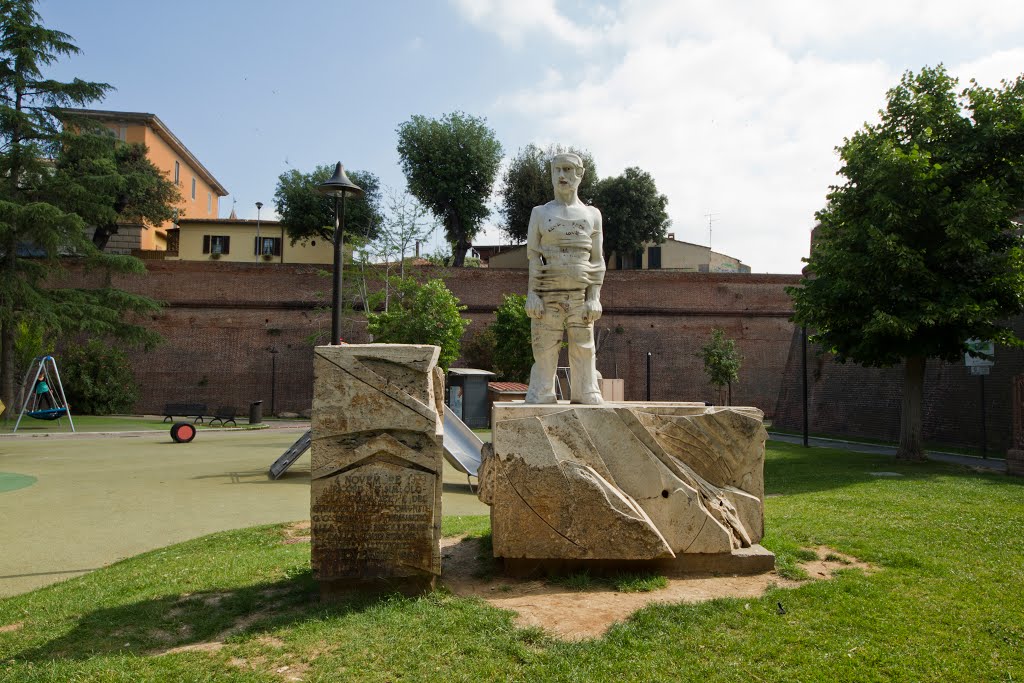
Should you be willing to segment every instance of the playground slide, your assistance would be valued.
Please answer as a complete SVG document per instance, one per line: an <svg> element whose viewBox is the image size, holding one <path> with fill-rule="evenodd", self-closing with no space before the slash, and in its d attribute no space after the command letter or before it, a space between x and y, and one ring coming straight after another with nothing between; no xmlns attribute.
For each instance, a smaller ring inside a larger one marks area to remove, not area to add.
<svg viewBox="0 0 1024 683"><path fill-rule="evenodd" d="M453 467L470 476L477 476L481 461L482 440L458 417L445 404L444 409L444 426L443 449L445 458Z"/></svg>
<svg viewBox="0 0 1024 683"><path fill-rule="evenodd" d="M443 448L444 456L452 466L469 476L477 476L481 460L481 450L483 446L482 440L445 405L444 410L444 427ZM280 457L272 465L268 473L270 479L277 479L311 446L311 431L307 431Z"/></svg>

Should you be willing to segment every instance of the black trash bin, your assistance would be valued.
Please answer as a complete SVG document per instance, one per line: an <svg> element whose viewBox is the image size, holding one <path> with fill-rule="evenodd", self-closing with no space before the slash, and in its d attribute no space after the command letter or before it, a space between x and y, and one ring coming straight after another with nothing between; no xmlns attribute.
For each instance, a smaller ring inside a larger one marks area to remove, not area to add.
<svg viewBox="0 0 1024 683"><path fill-rule="evenodd" d="M253 402L250 404L249 419L249 424L257 424L262 422L262 400Z"/></svg>

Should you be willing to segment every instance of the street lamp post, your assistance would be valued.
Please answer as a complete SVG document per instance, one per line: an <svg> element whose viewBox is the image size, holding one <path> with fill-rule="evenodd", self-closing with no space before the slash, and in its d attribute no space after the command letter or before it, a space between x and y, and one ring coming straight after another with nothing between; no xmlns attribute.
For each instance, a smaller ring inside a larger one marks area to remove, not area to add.
<svg viewBox="0 0 1024 683"><path fill-rule="evenodd" d="M258 264L262 250L262 245L260 237L260 214L263 203L258 200L255 204L257 211L256 244L256 251L255 260Z"/></svg>
<svg viewBox="0 0 1024 683"><path fill-rule="evenodd" d="M275 346L271 346L269 351L272 356L272 373L271 396L271 416L276 415L276 357L279 351Z"/></svg>
<svg viewBox="0 0 1024 683"><path fill-rule="evenodd" d="M347 194L358 198L364 196L364 191L353 183L345 174L342 164L338 162L333 176L323 183L317 186L317 191L325 196L334 197L334 207L335 226L334 235L334 267L333 280L331 345L340 344L341 334L343 267L343 235L345 220L345 202ZM341 207L339 212L339 198L341 202Z"/></svg>

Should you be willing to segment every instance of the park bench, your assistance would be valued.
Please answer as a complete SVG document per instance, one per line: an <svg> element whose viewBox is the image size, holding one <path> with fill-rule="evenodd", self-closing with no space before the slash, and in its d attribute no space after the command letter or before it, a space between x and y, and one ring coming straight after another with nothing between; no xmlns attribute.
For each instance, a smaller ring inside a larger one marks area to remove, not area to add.
<svg viewBox="0 0 1024 683"><path fill-rule="evenodd" d="M207 408L206 404L198 403L171 403L165 404L164 417L164 422L172 421L175 416L188 417L194 418L193 422L203 423L204 417L207 413Z"/></svg>
<svg viewBox="0 0 1024 683"><path fill-rule="evenodd" d="M219 421L222 426L227 424L229 422L236 426L235 417L237 410L235 406L221 406L216 409L213 416L210 420L209 425L212 426L215 421Z"/></svg>

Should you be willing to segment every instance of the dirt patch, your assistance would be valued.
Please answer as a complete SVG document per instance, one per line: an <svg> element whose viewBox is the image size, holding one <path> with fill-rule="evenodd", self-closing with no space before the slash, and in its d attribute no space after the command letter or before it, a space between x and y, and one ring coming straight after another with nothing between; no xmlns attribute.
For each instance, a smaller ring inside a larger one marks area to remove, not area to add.
<svg viewBox="0 0 1024 683"><path fill-rule="evenodd" d="M311 520L305 520L290 524L283 529L283 535L282 544L288 544L307 543L311 541L310 531L311 527Z"/></svg>
<svg viewBox="0 0 1024 683"><path fill-rule="evenodd" d="M0 627L0 633L4 633L17 631L23 628L25 622L18 622L1 626Z"/></svg>
<svg viewBox="0 0 1024 683"><path fill-rule="evenodd" d="M645 593L622 593L603 585L577 591L541 580L520 580L492 574L493 566L489 558L481 558L478 539L446 538L442 540L442 582L456 595L480 598L497 607L517 612L516 622L519 627L541 627L557 637L568 640L581 640L601 636L610 626L649 604L660 603L695 603L724 597L759 598L770 587L796 587L808 582L785 579L774 572L757 575L695 575L668 577L667 588ZM812 580L828 580L838 570L852 568L874 571L870 565L822 546L813 549L819 558L800 565Z"/></svg>

